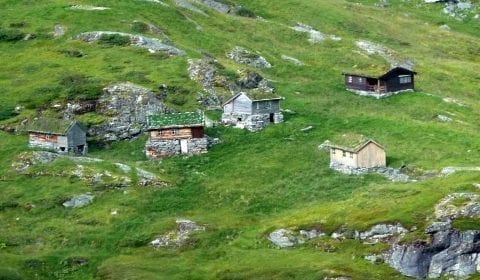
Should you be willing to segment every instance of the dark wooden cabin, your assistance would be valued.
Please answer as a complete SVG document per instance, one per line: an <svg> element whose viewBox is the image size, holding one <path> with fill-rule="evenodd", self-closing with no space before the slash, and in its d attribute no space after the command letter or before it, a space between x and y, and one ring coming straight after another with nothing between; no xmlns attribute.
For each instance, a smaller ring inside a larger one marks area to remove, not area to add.
<svg viewBox="0 0 480 280"><path fill-rule="evenodd" d="M401 67L396 67L379 76L373 76L361 74L347 73L343 73L345 80L346 89L357 91L362 91L380 93L388 93L409 90L414 90L414 77L417 73L411 70Z"/></svg>

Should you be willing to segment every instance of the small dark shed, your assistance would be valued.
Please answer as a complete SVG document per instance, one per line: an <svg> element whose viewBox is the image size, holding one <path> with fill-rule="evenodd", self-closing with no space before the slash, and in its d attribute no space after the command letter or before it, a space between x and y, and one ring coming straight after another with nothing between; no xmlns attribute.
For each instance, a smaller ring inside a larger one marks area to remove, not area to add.
<svg viewBox="0 0 480 280"><path fill-rule="evenodd" d="M354 91L370 92L378 94L392 93L409 90L414 90L414 77L417 73L411 70L401 67L396 67L383 74L378 76L362 74L348 73L343 73L345 80L346 89Z"/></svg>
<svg viewBox="0 0 480 280"><path fill-rule="evenodd" d="M45 118L38 119L30 123L27 128L29 135L29 146L31 147L47 149L59 152L59 153L86 154L87 150L86 134L86 130L74 120L53 119Z"/></svg>

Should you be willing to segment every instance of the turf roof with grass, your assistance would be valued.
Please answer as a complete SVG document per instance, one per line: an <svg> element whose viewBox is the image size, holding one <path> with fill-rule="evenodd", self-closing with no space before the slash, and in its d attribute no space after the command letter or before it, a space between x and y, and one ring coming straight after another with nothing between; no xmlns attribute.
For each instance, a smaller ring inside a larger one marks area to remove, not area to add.
<svg viewBox="0 0 480 280"><path fill-rule="evenodd" d="M155 115L151 115L147 117L147 124L149 129L172 127L200 126L202 126L204 122L203 114L195 112L187 112L185 113L159 114Z"/></svg>

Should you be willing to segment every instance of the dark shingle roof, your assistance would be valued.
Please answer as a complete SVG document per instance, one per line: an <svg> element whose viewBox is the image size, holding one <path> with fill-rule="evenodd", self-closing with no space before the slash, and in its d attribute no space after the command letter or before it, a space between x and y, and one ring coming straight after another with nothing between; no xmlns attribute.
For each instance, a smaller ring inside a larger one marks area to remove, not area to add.
<svg viewBox="0 0 480 280"><path fill-rule="evenodd" d="M30 132L45 133L62 135L66 135L70 127L74 125L77 122L73 120L56 119L50 118L41 118L30 122L27 126L27 131Z"/></svg>
<svg viewBox="0 0 480 280"><path fill-rule="evenodd" d="M151 115L147 117L147 124L149 129L171 127L175 127L198 126L204 126L204 119L203 114L198 113L194 112L188 112L184 113L163 114Z"/></svg>
<svg viewBox="0 0 480 280"><path fill-rule="evenodd" d="M351 75L364 77L368 78L379 79L398 69L402 69L411 72L412 74L416 74L418 73L410 69L404 67L396 66L398 67L389 68L383 67L379 67L372 69L365 69L361 72L355 72L357 71L349 72L344 72L341 74L346 75Z"/></svg>

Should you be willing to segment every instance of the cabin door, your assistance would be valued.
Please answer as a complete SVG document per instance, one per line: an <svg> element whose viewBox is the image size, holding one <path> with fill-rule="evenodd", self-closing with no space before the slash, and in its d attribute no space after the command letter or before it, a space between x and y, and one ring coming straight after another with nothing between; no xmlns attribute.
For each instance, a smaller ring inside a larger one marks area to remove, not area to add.
<svg viewBox="0 0 480 280"><path fill-rule="evenodd" d="M188 140L186 139L181 139L180 141L181 153L184 154L188 153Z"/></svg>

